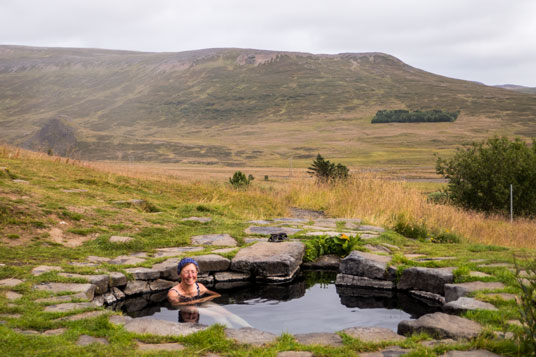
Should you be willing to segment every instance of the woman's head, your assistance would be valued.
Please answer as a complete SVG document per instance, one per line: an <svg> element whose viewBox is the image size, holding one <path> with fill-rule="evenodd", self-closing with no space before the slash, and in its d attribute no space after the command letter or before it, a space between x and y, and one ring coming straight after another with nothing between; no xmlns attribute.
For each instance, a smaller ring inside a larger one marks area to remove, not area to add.
<svg viewBox="0 0 536 357"><path fill-rule="evenodd" d="M184 282L187 284L194 284L197 280L197 273L199 272L199 268L198 264L194 259L190 258L184 258L179 262L177 270L182 282Z"/></svg>

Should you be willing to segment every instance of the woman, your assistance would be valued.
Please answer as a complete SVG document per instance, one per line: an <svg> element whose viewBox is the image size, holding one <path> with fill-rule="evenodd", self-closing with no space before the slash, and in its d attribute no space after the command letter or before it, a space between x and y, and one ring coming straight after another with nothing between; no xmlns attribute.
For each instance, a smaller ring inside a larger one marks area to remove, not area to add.
<svg viewBox="0 0 536 357"><path fill-rule="evenodd" d="M180 283L170 289L168 293L168 299L172 305L185 305L201 303L222 296L214 291L209 290L202 284L197 282L197 275L199 271L198 263L193 258L184 258L179 262L177 270L180 277Z"/></svg>

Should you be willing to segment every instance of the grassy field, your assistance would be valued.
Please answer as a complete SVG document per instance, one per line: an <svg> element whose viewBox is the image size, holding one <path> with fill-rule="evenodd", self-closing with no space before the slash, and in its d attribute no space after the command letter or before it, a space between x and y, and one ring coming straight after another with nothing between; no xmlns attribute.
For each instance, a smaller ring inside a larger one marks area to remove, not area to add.
<svg viewBox="0 0 536 357"><path fill-rule="evenodd" d="M344 335L344 348L309 347L298 344L290 335L283 334L274 345L261 349L235 343L225 338L221 325L187 337L160 337L132 334L120 327L109 323L106 316L71 322L54 320L69 313L43 313L43 304L36 303L35 299L48 296L45 292L36 291L31 286L43 281L74 281L51 272L37 277L30 274L31 269L42 264L61 266L67 272L89 274L93 269L69 265L74 261L84 261L90 255L110 257L142 251L152 253L156 248L188 245L192 235L226 232L232 235L243 247L247 220L288 216L290 206L322 211L333 217L361 218L366 223L384 226L389 230L371 243L384 242L398 246L401 253L394 256L402 268L418 264L405 258L402 253L419 253L434 257L455 256L456 260L427 262L423 266L436 267L456 264L456 282L475 280L467 272L477 270L491 274L489 281L502 281L507 287L505 292L518 293L513 273L504 267L479 268L473 259L482 259L489 263L511 263L515 254L521 260L536 256L535 221L519 219L512 224L502 217L490 217L428 202L426 194L441 187L442 183L396 181L396 168L380 172L356 173L345 185L319 186L301 170L295 170L290 178L287 169L251 168L243 171L256 177L249 189L236 190L226 183L234 168L216 168L204 171L197 167L172 167L125 165L82 162L30 152L3 145L0 149L0 264L0 278L21 278L24 283L11 290L24 296L13 302L4 297L5 288L0 288L0 320L0 346L6 355L142 355L134 349L136 342L179 342L187 347L176 355L202 355L209 352L236 356L259 355L273 356L284 350L305 350L328 356L353 356L360 352L379 350L385 344L364 343ZM464 349L484 348L510 356L518 356L519 346L517 340L497 340L492 337L494 331L521 332L518 327L504 324L506 320L520 318L515 302L481 296L499 307L500 311L469 313L464 315L485 325L486 333L474 341L445 347L425 348L419 342L430 338L426 335L415 335L400 346L412 349L412 356L435 356L453 348ZM405 238L391 230L401 217L425 225L429 231L451 232L461 239L459 243L442 244ZM108 338L109 346L76 347L75 342L81 334ZM65 332L57 336L27 335L20 330L42 331L66 327ZM135 241L122 245L109 243L110 235L132 236ZM213 218L209 224L181 221L190 216L205 216ZM132 199L143 199L145 204L138 207L124 202ZM102 265L102 269L124 271L125 266ZM164 258L149 258L144 267L159 262ZM421 176L432 175L425 169Z"/></svg>

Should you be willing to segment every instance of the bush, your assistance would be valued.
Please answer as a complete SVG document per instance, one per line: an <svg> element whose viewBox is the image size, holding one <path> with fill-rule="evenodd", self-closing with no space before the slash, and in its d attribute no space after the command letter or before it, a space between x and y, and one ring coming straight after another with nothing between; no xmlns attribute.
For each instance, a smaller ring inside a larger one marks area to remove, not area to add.
<svg viewBox="0 0 536 357"><path fill-rule="evenodd" d="M305 249L304 262L313 261L323 255L330 254L334 254L341 257L348 255L359 241L360 240L358 236L349 236L342 234L339 236L320 236L310 240L305 241Z"/></svg>
<svg viewBox="0 0 536 357"><path fill-rule="evenodd" d="M316 177L318 181L323 182L334 182L334 181L347 179L349 176L349 169L345 165L338 163L336 164L324 159L319 153L316 158L313 162L311 167L309 167L307 173L311 175Z"/></svg>
<svg viewBox="0 0 536 357"><path fill-rule="evenodd" d="M229 179L230 184L235 188L238 188L247 186L254 180L254 176L250 175L246 177L246 175L240 171L236 171L233 176L233 177Z"/></svg>
<svg viewBox="0 0 536 357"><path fill-rule="evenodd" d="M521 316L520 320L523 328L523 333L520 337L524 348L527 355L536 353L536 260L532 260L525 268L527 275L525 276L521 276L521 270L516 262L516 279L521 290L518 301L518 306Z"/></svg>
<svg viewBox="0 0 536 357"><path fill-rule="evenodd" d="M448 112L435 109L437 110L423 111L417 110L412 112L405 110L379 110L370 123L385 123L396 122L405 123L428 122L454 122L457 118L460 112Z"/></svg>
<svg viewBox="0 0 536 357"><path fill-rule="evenodd" d="M458 148L454 157L448 160L437 158L436 172L444 176L449 181L447 191L449 200L462 207L480 211L506 214L510 208L510 184L513 184L513 193L514 211L515 215L530 216L536 215L536 166L536 146L533 141L532 148L518 138L512 141L504 137L500 138L494 137L480 143L465 144L463 148Z"/></svg>

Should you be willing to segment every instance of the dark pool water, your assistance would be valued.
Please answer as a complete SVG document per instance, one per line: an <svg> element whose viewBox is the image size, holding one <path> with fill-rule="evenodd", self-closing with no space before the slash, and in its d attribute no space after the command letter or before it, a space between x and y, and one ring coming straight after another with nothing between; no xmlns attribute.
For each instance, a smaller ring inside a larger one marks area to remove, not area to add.
<svg viewBox="0 0 536 357"><path fill-rule="evenodd" d="M293 283L282 285L266 285L252 284L245 287L226 290L213 289L221 293L222 297L196 307L190 307L180 311L175 307L170 306L165 299L165 293L131 299L115 307L136 318L153 318L171 321L185 320L208 325L220 323L232 328L251 327L277 334L284 332L294 333L325 332L334 332L350 327L384 327L396 331L398 323L403 320L414 319L424 314L438 310L404 294L381 290L361 289L336 287L334 283L336 274L323 272L304 272Z"/></svg>

